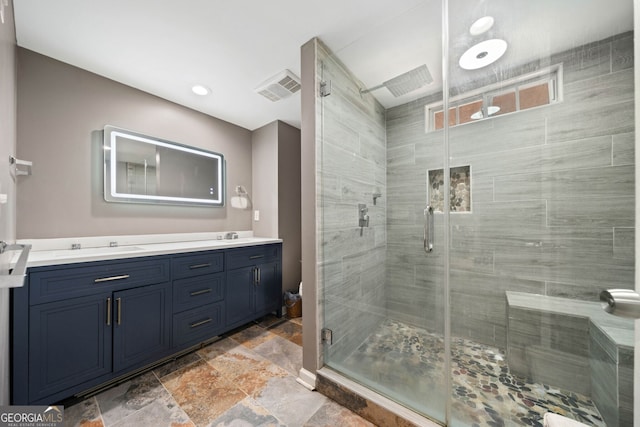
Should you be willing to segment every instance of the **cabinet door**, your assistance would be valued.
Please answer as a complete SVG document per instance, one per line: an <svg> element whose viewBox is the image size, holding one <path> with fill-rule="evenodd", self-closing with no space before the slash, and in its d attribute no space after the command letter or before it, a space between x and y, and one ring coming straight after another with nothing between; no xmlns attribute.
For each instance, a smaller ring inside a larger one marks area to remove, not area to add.
<svg viewBox="0 0 640 427"><path fill-rule="evenodd" d="M258 275L255 290L255 311L257 316L261 316L275 310L280 311L282 304L280 272L279 263L270 263L266 264L262 264L257 267L258 271Z"/></svg>
<svg viewBox="0 0 640 427"><path fill-rule="evenodd" d="M114 353L113 361L114 373L132 366L155 360L166 355L170 350L170 337L171 331L170 324L172 316L169 283L121 291L114 293L113 314L114 332L113 347Z"/></svg>
<svg viewBox="0 0 640 427"><path fill-rule="evenodd" d="M254 292L255 266L228 271L227 273L225 299L225 324L227 328L235 327L252 320L255 309Z"/></svg>
<svg viewBox="0 0 640 427"><path fill-rule="evenodd" d="M111 293L103 293L98 295L77 298L34 306L30 308L29 355L29 401L33 402L77 385L97 378L111 372L111 341L112 337L108 307L110 303Z"/></svg>

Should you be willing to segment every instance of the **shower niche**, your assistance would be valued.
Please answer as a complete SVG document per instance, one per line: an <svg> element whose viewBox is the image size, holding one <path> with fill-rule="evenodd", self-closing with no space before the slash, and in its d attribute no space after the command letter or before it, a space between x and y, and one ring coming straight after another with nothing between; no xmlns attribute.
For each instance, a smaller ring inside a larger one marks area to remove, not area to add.
<svg viewBox="0 0 640 427"><path fill-rule="evenodd" d="M463 213L462 212L470 213L472 209L471 198L471 165L455 167L450 168L450 208L451 212ZM434 170L429 170L427 174L428 178L428 185L427 183L429 205L433 207L434 211L440 213L444 212L445 183L444 178L444 169L436 169Z"/></svg>

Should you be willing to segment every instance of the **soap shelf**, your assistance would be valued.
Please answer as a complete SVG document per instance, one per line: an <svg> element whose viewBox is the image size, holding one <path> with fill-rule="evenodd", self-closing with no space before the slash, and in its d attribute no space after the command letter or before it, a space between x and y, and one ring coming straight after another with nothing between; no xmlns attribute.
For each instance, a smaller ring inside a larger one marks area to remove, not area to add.
<svg viewBox="0 0 640 427"><path fill-rule="evenodd" d="M9 156L9 163L15 167L15 175L18 176L22 175L27 176L32 175L32 161L20 160L13 156ZM24 166L25 168L21 170L20 166Z"/></svg>

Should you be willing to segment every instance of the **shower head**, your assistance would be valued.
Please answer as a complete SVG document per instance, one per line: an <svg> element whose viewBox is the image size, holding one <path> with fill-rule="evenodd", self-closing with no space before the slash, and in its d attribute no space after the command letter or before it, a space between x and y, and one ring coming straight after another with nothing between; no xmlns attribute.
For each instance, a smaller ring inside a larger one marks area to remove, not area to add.
<svg viewBox="0 0 640 427"><path fill-rule="evenodd" d="M361 94L368 93L379 88L386 87L395 98L409 93L433 82L433 79L426 65L421 65L421 66L406 72L391 79L378 86L360 91Z"/></svg>

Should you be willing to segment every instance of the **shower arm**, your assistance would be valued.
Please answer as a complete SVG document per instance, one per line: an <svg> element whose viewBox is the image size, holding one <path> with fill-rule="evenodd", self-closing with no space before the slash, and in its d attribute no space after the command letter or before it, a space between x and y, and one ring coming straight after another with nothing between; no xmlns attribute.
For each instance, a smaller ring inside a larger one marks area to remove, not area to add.
<svg viewBox="0 0 640 427"><path fill-rule="evenodd" d="M360 89L360 94L362 95L382 88L386 86L384 84L380 84L380 85L371 88L365 89Z"/></svg>

